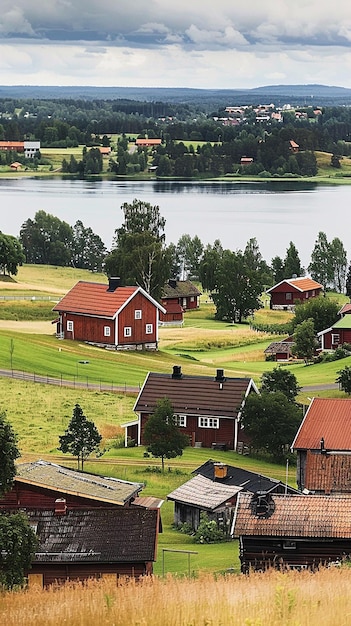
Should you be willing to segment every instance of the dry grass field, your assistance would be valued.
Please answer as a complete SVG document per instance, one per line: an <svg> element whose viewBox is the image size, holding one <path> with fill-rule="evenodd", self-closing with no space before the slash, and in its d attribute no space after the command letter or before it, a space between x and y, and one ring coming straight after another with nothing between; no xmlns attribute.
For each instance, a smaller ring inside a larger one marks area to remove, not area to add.
<svg viewBox="0 0 351 626"><path fill-rule="evenodd" d="M10 626L60 626L65 624L72 626L169 626L348 626L351 618L351 570L347 568L323 570L316 573L299 572L255 574L248 577L237 575L228 575L215 578L210 575L201 575L197 578L146 578L138 582L133 580L119 581L118 586L110 581L90 582L86 585L70 584L60 588L52 588L45 591L34 589L18 593L2 593L0 605L0 623Z"/></svg>

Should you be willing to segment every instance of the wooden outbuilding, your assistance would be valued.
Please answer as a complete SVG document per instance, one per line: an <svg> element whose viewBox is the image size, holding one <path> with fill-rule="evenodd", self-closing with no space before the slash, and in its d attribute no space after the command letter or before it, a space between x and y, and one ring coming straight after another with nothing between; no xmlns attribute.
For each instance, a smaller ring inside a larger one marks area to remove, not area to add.
<svg viewBox="0 0 351 626"><path fill-rule="evenodd" d="M197 376L183 374L180 366L174 366L172 374L149 372L144 382L133 409L139 415L137 420L124 424L125 432L125 446L129 438L134 439L137 445L144 445L143 434L146 422L155 409L158 400L167 397L172 404L179 428L189 437L189 445L196 447L219 447L223 449L236 450L244 445L248 440L240 423L242 408L249 393L259 393L253 379L247 378L230 378L225 376L223 370L217 370L216 376Z"/></svg>
<svg viewBox="0 0 351 626"><path fill-rule="evenodd" d="M270 568L316 569L320 566L345 560L349 561L351 556L351 496L336 497L321 495L273 495L260 492L253 494L241 492L238 496L231 535L239 540L240 559L242 572L247 573L251 571L264 571Z"/></svg>
<svg viewBox="0 0 351 626"><path fill-rule="evenodd" d="M158 346L158 335L159 313L165 313L165 309L142 288L135 286L120 286L120 278L110 278L108 286L103 284L80 281L71 289L53 309L59 316L57 323L57 338L77 340L100 346L118 349L140 350L144 349L156 350Z"/></svg>
<svg viewBox="0 0 351 626"><path fill-rule="evenodd" d="M268 347L264 350L264 354L268 357L274 357L275 362L288 361L293 357L292 350L293 345L294 347L294 342L292 337L290 337L281 341L277 341L270 343Z"/></svg>
<svg viewBox="0 0 351 626"><path fill-rule="evenodd" d="M184 311L181 305L175 302L171 301L167 303L163 303L166 312L164 313L160 312L160 316L159 321L160 326L182 326L184 322Z"/></svg>
<svg viewBox="0 0 351 626"><path fill-rule="evenodd" d="M180 305L184 311L191 310L199 308L201 292L190 280L184 280L182 281L174 279L170 279L167 284L163 288L161 298L162 305L167 309L170 305Z"/></svg>
<svg viewBox="0 0 351 626"><path fill-rule="evenodd" d="M294 311L296 302L302 303L312 298L318 297L320 295L323 288L321 284L309 277L297 277L289 279L284 279L266 291L271 296L270 307L271 309L280 310L287 310Z"/></svg>

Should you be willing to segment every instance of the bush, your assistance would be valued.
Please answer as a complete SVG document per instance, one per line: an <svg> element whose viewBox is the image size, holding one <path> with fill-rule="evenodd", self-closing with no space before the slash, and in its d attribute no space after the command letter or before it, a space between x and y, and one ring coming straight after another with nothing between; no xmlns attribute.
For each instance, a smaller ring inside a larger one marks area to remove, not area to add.
<svg viewBox="0 0 351 626"><path fill-rule="evenodd" d="M219 529L215 520L210 520L205 512L200 513L200 523L194 535L194 542L202 544L218 543L226 540L223 530Z"/></svg>

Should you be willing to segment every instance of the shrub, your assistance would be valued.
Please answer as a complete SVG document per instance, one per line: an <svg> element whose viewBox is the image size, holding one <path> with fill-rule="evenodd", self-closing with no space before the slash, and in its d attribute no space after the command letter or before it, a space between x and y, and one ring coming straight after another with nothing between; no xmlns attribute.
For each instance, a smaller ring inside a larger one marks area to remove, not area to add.
<svg viewBox="0 0 351 626"><path fill-rule="evenodd" d="M221 542L226 540L223 530L219 529L215 520L210 520L205 512L200 513L200 523L194 535L194 542L202 544L216 543Z"/></svg>

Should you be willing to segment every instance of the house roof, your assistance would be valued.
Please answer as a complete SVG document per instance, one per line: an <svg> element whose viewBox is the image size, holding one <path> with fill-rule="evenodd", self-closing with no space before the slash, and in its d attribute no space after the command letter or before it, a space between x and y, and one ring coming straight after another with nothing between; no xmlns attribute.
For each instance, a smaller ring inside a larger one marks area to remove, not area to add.
<svg viewBox="0 0 351 626"><path fill-rule="evenodd" d="M234 537L245 536L271 536L300 538L298 537L333 538L351 538L351 497L345 496L336 497L321 495L272 495L273 505L273 511L270 516L266 517L256 515L252 502L253 495L242 492L238 496L237 507L233 523L232 533Z"/></svg>
<svg viewBox="0 0 351 626"><path fill-rule="evenodd" d="M189 280L181 281L175 281L170 281L164 285L162 292L162 298L174 298L195 296L199 296L202 294L197 287Z"/></svg>
<svg viewBox="0 0 351 626"><path fill-rule="evenodd" d="M351 327L351 316L349 315L344 315L343 317L334 324L333 323L332 329L350 329Z"/></svg>
<svg viewBox="0 0 351 626"><path fill-rule="evenodd" d="M19 464L16 467L17 473L15 477L15 481L20 483L32 485L63 493L101 501L110 504L116 504L123 505L138 495L144 486L144 483L138 483L112 478L104 477L93 474L83 473L52 463L45 461L39 460L35 462Z"/></svg>
<svg viewBox="0 0 351 626"><path fill-rule="evenodd" d="M247 491L254 493L257 491L264 491L268 492L275 491L279 487L285 487L285 484L278 480L253 472L237 467L229 465L225 465L226 469L226 474L224 478L216 479L216 484L229 485L236 486ZM214 482L215 480L215 467L216 461L210 459L193 471L193 473L199 474ZM295 492L297 491L288 485L288 492Z"/></svg>
<svg viewBox="0 0 351 626"><path fill-rule="evenodd" d="M183 313L184 311L181 305L177 302L175 302L171 301L171 302L164 303L164 307L166 311L166 313L170 314L173 313Z"/></svg>
<svg viewBox="0 0 351 626"><path fill-rule="evenodd" d="M83 314L108 318L114 318L129 301L139 292L140 292L153 303L158 308L163 311L163 307L158 303L145 291L140 287L134 286L118 287L113 291L109 291L108 285L83 281L79 281L61 300L53 309L53 311L63 311L78 314Z"/></svg>
<svg viewBox="0 0 351 626"><path fill-rule="evenodd" d="M224 504L228 500L237 494L242 488L232 485L224 485L210 480L199 474L195 476L169 494L168 493L167 499L207 510L212 511Z"/></svg>
<svg viewBox="0 0 351 626"><path fill-rule="evenodd" d="M319 450L321 447L321 439L324 439L324 447L326 450L351 451L351 399L329 398L313 398L292 444L292 448L296 450Z"/></svg>
<svg viewBox="0 0 351 626"><path fill-rule="evenodd" d="M328 493L335 492L351 492L351 455L347 454L326 454L314 453L307 451L306 465L304 487L310 491L315 491Z"/></svg>
<svg viewBox="0 0 351 626"><path fill-rule="evenodd" d="M53 510L23 509L24 513L28 516L31 526L35 528L39 544L35 555L34 562L51 562L100 563L104 562L117 563L154 561L156 557L156 548L158 532L159 513L158 509L149 510L135 507L131 508L116 507L114 508L79 509L68 510L63 514L59 515ZM0 512L0 515L9 514L10 510Z"/></svg>
<svg viewBox="0 0 351 626"><path fill-rule="evenodd" d="M285 283L301 292L305 292L311 290L322 289L322 285L316 281L311 278L307 277L299 277L297 278L285 279L281 281L266 291L269 293L275 290L279 286Z"/></svg>
<svg viewBox="0 0 351 626"><path fill-rule="evenodd" d="M288 341L284 341L276 342L272 342L264 351L265 354L269 354L284 353L289 354L294 343L293 341Z"/></svg>
<svg viewBox="0 0 351 626"><path fill-rule="evenodd" d="M342 315L351 313L351 304L350 302L346 302L338 312L339 315Z"/></svg>
<svg viewBox="0 0 351 626"><path fill-rule="evenodd" d="M139 413L151 413L155 408L158 400L165 397L169 398L175 412L198 416L202 415L224 417L233 419L238 416L245 396L252 390L258 392L253 380L248 378L223 378L223 381L217 381L215 377L205 376L195 376L180 374L180 378L175 378L170 374L149 372L140 391L133 410Z"/></svg>
<svg viewBox="0 0 351 626"><path fill-rule="evenodd" d="M137 138L135 144L136 142L136 145L144 146L161 145L162 141L162 139L160 138Z"/></svg>

